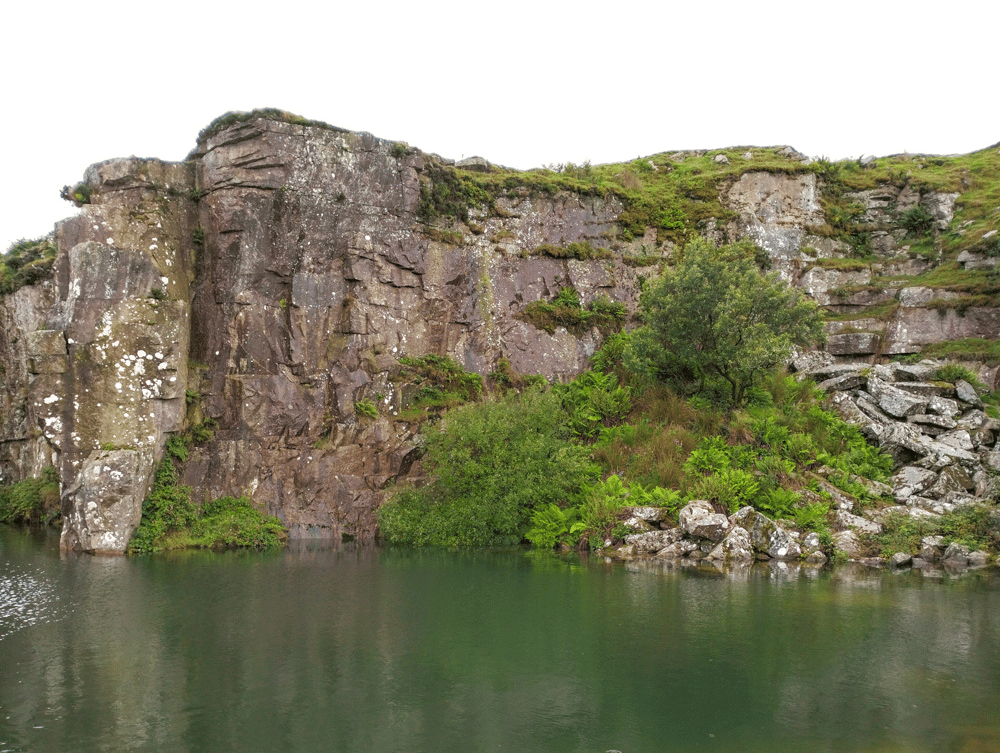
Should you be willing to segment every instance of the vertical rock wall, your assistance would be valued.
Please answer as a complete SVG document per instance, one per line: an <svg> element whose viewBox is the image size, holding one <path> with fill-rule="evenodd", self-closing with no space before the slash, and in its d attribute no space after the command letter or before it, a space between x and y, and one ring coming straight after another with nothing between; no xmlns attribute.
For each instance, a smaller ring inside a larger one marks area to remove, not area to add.
<svg viewBox="0 0 1000 753"><path fill-rule="evenodd" d="M636 309L640 275L654 275L656 267L634 268L672 249L656 245L655 234L623 244L616 221L623 208L617 199L570 194L534 195L526 188L497 197L494 211L472 209L466 222L442 218L432 227L419 219L420 200L439 159L362 133L260 117L211 131L184 164L134 159L100 162L84 176L92 195L79 216L59 224L54 278L0 299L0 364L5 369L0 420L0 480L8 483L56 465L62 485L63 549L121 553L135 528L155 469L170 435L196 427L199 436L182 477L200 499L246 494L259 509L279 516L295 537L373 536L376 510L391 483L408 473L417 456L414 427L396 418L406 396L398 375L401 356L449 355L470 370L486 374L506 357L515 371L566 379L582 370L601 339L596 329L578 337L561 328L548 335L519 317L527 305L572 284L584 305L603 295ZM825 305L858 309L898 298L900 306L890 319L832 330L832 353L909 352L936 338L1000 335L995 308L942 315L926 306L922 290L843 291L870 281L875 273L916 273L922 260L909 258L901 238L887 233L872 242L881 259L864 269L841 269L817 261L848 256L847 245L826 237L817 176L748 172L725 189L724 199L738 219L711 231L721 240L749 236L768 252L777 271ZM954 195L886 196L870 191L855 198L875 219L919 203L946 225ZM562 247L579 241L616 249L610 259L581 261L526 254L544 243ZM377 418L360 417L354 407L362 399L378 405Z"/></svg>
<svg viewBox="0 0 1000 753"><path fill-rule="evenodd" d="M122 553L137 525L156 461L161 455L167 435L182 428L188 351L193 171L189 165L168 165L154 160L112 160L89 168L86 181L97 189L79 215L58 225L58 250L54 281L18 291L4 302L7 337L2 359L8 367L5 398L14 403L16 419L5 426L4 460L8 477L35 472L39 466L55 464L60 474L63 513L62 548L102 553Z"/></svg>
<svg viewBox="0 0 1000 753"><path fill-rule="evenodd" d="M465 227L443 234L416 221L425 157L371 136L260 119L226 129L200 143L198 153L199 217L205 240L192 297L192 360L197 362L202 408L216 427L212 440L194 451L183 478L202 495L246 494L260 507L282 518L294 537L373 536L374 513L387 485L408 470L416 455L410 426L392 420L403 398L394 377L401 355L449 354L468 369L486 374L505 356L518 371L557 377L578 373L596 345L596 332L580 339L561 329L551 336L513 317L530 301L553 297L563 285L575 284L585 302L602 294L633 301L636 275L622 264L518 257L520 250L542 244L601 239L621 209L610 202L572 198L507 200L502 217L481 216L476 234ZM354 404L363 398L377 402L381 415L374 421L357 417Z"/></svg>

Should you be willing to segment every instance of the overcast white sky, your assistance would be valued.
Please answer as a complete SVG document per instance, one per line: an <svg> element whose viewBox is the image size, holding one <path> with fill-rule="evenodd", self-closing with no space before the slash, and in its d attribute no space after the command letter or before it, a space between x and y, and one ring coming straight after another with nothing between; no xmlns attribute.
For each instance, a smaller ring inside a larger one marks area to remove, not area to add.
<svg viewBox="0 0 1000 753"><path fill-rule="evenodd" d="M18 4L5 11L0 51L4 112L0 122L7 172L0 184L0 251L17 238L42 236L75 208L57 198L60 187L78 181L89 163L129 155L180 161L194 146L198 131L225 111L275 107L455 158L479 155L499 164L525 169L554 162L616 162L668 150L789 144L809 155L841 158L904 152L963 153L1000 142L995 35L1000 21L1000 4L959 0L948 3L846 0L836 2L693 0L683 2L507 0L486 4L447 0L360 2L172 0L153 4L119 0L56 1Z"/></svg>

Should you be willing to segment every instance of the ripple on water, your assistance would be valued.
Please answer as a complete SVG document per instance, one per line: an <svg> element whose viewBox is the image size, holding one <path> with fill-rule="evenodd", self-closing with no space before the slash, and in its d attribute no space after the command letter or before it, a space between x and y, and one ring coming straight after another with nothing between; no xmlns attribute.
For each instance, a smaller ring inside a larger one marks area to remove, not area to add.
<svg viewBox="0 0 1000 753"><path fill-rule="evenodd" d="M23 628L60 619L64 612L56 587L41 569L0 573L0 641Z"/></svg>

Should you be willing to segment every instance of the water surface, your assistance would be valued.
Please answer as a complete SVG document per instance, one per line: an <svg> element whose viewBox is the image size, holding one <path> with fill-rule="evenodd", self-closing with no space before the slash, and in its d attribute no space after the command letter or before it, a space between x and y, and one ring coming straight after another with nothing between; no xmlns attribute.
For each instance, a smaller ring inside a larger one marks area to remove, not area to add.
<svg viewBox="0 0 1000 753"><path fill-rule="evenodd" d="M191 553L131 559L59 555L56 537L0 528L0 751L610 751L1000 751L1000 580L994 570L953 574L757 566L729 572L645 564L626 566L513 552L464 553L302 545L275 554Z"/></svg>

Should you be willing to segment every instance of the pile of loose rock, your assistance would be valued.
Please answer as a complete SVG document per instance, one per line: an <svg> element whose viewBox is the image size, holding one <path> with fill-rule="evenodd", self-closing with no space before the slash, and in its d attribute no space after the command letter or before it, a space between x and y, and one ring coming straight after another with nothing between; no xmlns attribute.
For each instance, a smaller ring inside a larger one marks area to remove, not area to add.
<svg viewBox="0 0 1000 753"><path fill-rule="evenodd" d="M928 360L912 365L801 364L800 373L815 380L829 395L830 406L847 422L858 426L871 443L885 451L894 460L894 473L885 485L854 477L876 497L893 498L897 504L854 514L855 500L823 480L824 468L815 477L832 501L834 512L831 528L834 549L852 560L866 560L860 536L881 534L886 516L895 514L931 519L971 506L986 505L995 508L1000 496L1000 421L986 415L980 394L964 379L953 383L934 380L942 362ZM717 511L708 501L694 500L681 509L678 526L663 529L665 512L657 508L632 508L629 524L638 532L626 537L624 545L606 552L620 559L647 557L745 561L756 559L827 561L817 534L796 531L790 521L774 521L748 506L728 516ZM936 561L959 566L978 566L988 563L992 556L954 543L945 546L941 536L925 536L918 557L899 552L888 561L895 566L918 566Z"/></svg>
<svg viewBox="0 0 1000 753"><path fill-rule="evenodd" d="M629 509L632 517L628 522L634 529L645 526L648 530L626 536L624 545L606 553L620 559L646 557L749 561L755 559L800 560L820 564L827 560L822 551L819 536L814 533L803 534L786 528L749 506L743 508L729 516L716 511L710 501L694 500L683 507L679 514L679 526L663 529L651 529L667 516L662 508L638 507Z"/></svg>

